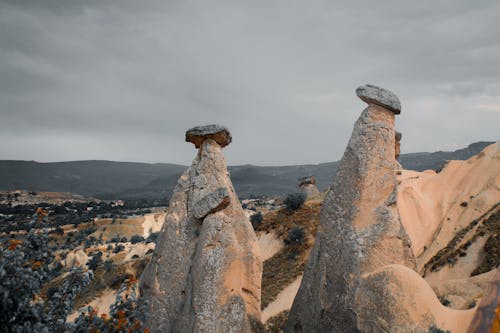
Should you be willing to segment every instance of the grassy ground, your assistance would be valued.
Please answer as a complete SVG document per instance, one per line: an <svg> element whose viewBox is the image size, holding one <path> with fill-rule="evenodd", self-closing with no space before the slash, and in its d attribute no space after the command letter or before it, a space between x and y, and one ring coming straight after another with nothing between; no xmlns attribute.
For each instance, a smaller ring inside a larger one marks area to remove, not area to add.
<svg viewBox="0 0 500 333"><path fill-rule="evenodd" d="M281 312L275 316L271 317L266 323L266 330L271 333L278 333L282 332L282 328L288 318L289 312L290 311L286 310Z"/></svg>
<svg viewBox="0 0 500 333"><path fill-rule="evenodd" d="M107 269L102 265L94 271L94 277L90 285L79 295L75 301L74 309L78 309L83 306L89 303L97 297L99 297L106 288L110 288L114 290L118 290L124 281L131 276L139 279L145 267L152 257L149 254L148 256L127 262L123 264L119 263L113 265Z"/></svg>
<svg viewBox="0 0 500 333"><path fill-rule="evenodd" d="M257 231L276 232L277 236L285 240L286 246L271 258L264 262L263 268L262 287L262 308L264 309L270 303L275 300L280 291L295 280L303 272L306 260L314 242L319 220L319 213L321 205L319 202L306 202L303 206L293 212L289 212L285 209L268 213L264 217L262 223L257 227ZM299 241L288 240L290 231L298 228L303 229L304 238Z"/></svg>

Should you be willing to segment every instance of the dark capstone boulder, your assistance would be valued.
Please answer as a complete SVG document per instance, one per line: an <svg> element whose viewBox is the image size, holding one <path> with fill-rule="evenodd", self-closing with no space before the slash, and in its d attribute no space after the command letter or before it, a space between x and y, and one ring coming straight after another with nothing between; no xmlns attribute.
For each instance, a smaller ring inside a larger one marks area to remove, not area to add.
<svg viewBox="0 0 500 333"><path fill-rule="evenodd" d="M368 104L375 104L383 107L391 111L396 114L400 114L401 110L401 104L399 98L392 92L384 88L372 85L365 85L357 88L356 93L359 98Z"/></svg>
<svg viewBox="0 0 500 333"><path fill-rule="evenodd" d="M186 131L186 141L195 144L195 148L200 148L202 143L207 139L211 139L215 141L219 146L224 147L228 145L232 142L232 137L229 131L226 127L219 125L206 125L204 126L197 126Z"/></svg>

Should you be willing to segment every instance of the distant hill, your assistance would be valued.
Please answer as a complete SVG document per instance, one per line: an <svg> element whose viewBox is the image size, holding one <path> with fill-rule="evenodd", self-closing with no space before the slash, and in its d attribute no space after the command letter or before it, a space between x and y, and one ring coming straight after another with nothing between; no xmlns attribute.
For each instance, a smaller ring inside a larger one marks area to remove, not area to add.
<svg viewBox="0 0 500 333"><path fill-rule="evenodd" d="M2 160L0 164L0 190L15 190L69 192L104 199L147 199L168 198L180 174L185 170L186 166L162 163L155 164L90 160L86 161L61 162L53 163L41 163L33 161L24 161ZM249 165L230 166L229 170L234 185L239 196L243 198L253 195L260 196L283 195L297 191L297 179L302 176L309 175L315 175L319 188L324 189L330 184L335 173L338 162L330 162L321 164L272 167L265 167ZM420 171L431 169L437 170L441 169L447 160L465 160L477 154L492 142L476 142L465 148L451 152L440 151L431 153L420 153L402 154L399 159L404 168Z"/></svg>

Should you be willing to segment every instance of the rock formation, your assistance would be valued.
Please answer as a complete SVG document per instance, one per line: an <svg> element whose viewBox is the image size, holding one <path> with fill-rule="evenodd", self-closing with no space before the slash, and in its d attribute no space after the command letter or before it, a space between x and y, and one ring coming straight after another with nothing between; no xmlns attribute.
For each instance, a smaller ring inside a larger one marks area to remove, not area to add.
<svg viewBox="0 0 500 333"><path fill-rule="evenodd" d="M466 332L467 325L473 318L475 309L465 310L456 310L443 306L428 283L417 273L413 270L401 265L389 265L366 274L360 279L354 307L358 315L357 320L357 331L364 332L399 332L404 333L423 332L448 332L459 333Z"/></svg>
<svg viewBox="0 0 500 333"><path fill-rule="evenodd" d="M87 263L89 259L87 255L82 249L77 249L79 250L72 251L67 254L64 260L62 260L62 264L65 268L84 267Z"/></svg>
<svg viewBox="0 0 500 333"><path fill-rule="evenodd" d="M391 264L397 264L414 268L413 256L411 252L409 240L401 223L396 205L395 138L394 124L395 115L400 113L400 102L396 95L389 91L378 87L367 85L356 89L357 96L369 104L355 124L352 135L339 166L332 186L323 204L316 241L305 268L303 280L293 305L285 328L285 332L355 332L361 329L358 325L362 316L365 323L375 316L384 315L379 312L372 314L366 312L367 308L359 291L364 275ZM371 331L382 331L373 327ZM377 283L386 283L382 279ZM381 296L375 292L375 296Z"/></svg>
<svg viewBox="0 0 500 333"><path fill-rule="evenodd" d="M402 135L402 133L398 131L395 131L395 150L396 168L398 176L400 174L402 169L403 169L402 165L399 163L398 159L400 154L400 150Z"/></svg>
<svg viewBox="0 0 500 333"><path fill-rule="evenodd" d="M163 228L151 262L145 270L141 279L141 296L147 301L148 315L146 326L153 332L252 332L256 326L260 325L260 297L262 265L259 255L257 240L252 227L246 216L234 191L221 150L225 146L231 142L231 135L226 128L214 125L191 128L186 133L186 141L194 143L199 150L191 166L179 179L171 199Z"/></svg>
<svg viewBox="0 0 500 333"><path fill-rule="evenodd" d="M366 86L361 86L356 89L356 93L359 98L364 101L369 105L375 105L382 106L383 108L391 111L395 114L400 114L401 110L401 105L398 97L392 92L388 90L372 85L364 85Z"/></svg>
<svg viewBox="0 0 500 333"><path fill-rule="evenodd" d="M395 131L395 158L396 160L399 158L400 152L401 141L402 137L402 133L398 131Z"/></svg>
<svg viewBox="0 0 500 333"><path fill-rule="evenodd" d="M232 142L232 137L229 131L225 127L218 125L208 125L204 126L198 126L187 130L186 135L186 141L195 144L195 148L200 148L202 143L207 139L211 139L215 141L220 147L224 147L228 145Z"/></svg>
<svg viewBox="0 0 500 333"><path fill-rule="evenodd" d="M307 199L311 199L312 198L317 197L321 194L320 193L316 185L316 181L314 176L310 175L312 176L307 176L299 178L299 187L304 194L305 194Z"/></svg>
<svg viewBox="0 0 500 333"><path fill-rule="evenodd" d="M481 301L473 319L472 319L468 329L468 333L493 332L491 333L500 332L500 268L497 268L495 274L495 281L491 283L489 290L485 293L485 297Z"/></svg>

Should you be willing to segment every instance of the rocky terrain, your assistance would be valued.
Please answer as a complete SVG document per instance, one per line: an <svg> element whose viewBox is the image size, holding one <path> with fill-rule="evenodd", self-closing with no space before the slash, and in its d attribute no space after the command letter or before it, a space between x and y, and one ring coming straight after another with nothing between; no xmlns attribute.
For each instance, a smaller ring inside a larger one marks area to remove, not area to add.
<svg viewBox="0 0 500 333"><path fill-rule="evenodd" d="M457 152L461 159L443 163L449 153L437 153L435 160L427 154L417 157L421 166L433 165L430 169L408 170L400 153L403 135L396 131L396 117L404 116L398 97L386 89L367 85L355 91L368 105L359 116L341 162L329 164L330 184L319 186L319 176L303 166L288 170L276 168L271 179L283 181L294 175L281 197L239 199L236 181L245 174L227 167L222 151L232 140L230 130L217 125L195 127L186 132L186 140L197 148L193 164L172 181L175 186L169 200L102 200L67 193L7 191L0 194L0 294L6 302L1 303L2 332L20 331L117 332L371 332L497 332L500 328L500 143L478 144Z"/></svg>

